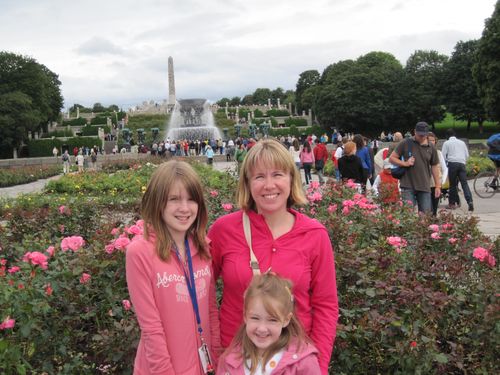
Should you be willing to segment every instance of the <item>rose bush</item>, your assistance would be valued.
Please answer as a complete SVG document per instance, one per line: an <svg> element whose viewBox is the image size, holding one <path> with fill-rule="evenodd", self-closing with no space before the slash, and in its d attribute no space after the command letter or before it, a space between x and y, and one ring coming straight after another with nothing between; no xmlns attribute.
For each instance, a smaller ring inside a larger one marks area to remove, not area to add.
<svg viewBox="0 0 500 375"><path fill-rule="evenodd" d="M330 183L321 187L313 183L307 194L309 204L300 210L322 222L328 228L335 251L340 312L339 323L330 374L441 373L498 374L497 350L499 341L498 266L499 240L494 242L480 233L473 217L455 217L442 212L437 219L417 216L411 208L397 204L385 205L359 194L352 186ZM139 201L155 165L131 165L127 170L110 175L102 173L64 177L49 186L44 193L1 202L0 240L0 369L7 374L30 373L131 373L139 332L125 283L124 248L134 236L142 233L142 221L138 220ZM232 176L194 164L203 182L211 222L218 217L236 209L234 198L236 182Z"/></svg>

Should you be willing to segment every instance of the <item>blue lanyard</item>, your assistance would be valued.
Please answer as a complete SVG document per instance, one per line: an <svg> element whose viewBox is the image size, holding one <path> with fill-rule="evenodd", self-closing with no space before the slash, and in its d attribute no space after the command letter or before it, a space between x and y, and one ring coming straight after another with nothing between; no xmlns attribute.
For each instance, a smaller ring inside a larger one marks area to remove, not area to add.
<svg viewBox="0 0 500 375"><path fill-rule="evenodd" d="M188 240L186 237L185 241L185 245L186 257L188 264L189 271L189 275L187 274L180 255L179 251L176 245L174 243L174 249L184 273L187 286L192 303L194 312L195 312L198 329L200 336L202 335L202 330L196 291L194 274L193 270L192 259Z"/></svg>

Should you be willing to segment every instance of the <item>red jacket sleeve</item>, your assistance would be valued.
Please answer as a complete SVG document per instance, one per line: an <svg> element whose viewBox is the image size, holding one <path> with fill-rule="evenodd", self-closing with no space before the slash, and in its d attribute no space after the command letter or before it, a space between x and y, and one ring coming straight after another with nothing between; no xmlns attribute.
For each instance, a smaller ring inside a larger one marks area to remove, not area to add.
<svg viewBox="0 0 500 375"><path fill-rule="evenodd" d="M336 334L336 328L339 312L338 305L336 281L335 267L333 251L326 229L321 231L319 244L312 260L311 300L311 304L313 311L313 320L311 334L310 336L319 352L319 362L322 374L328 375L328 366L330 359Z"/></svg>
<svg viewBox="0 0 500 375"><path fill-rule="evenodd" d="M141 252L143 253L147 244L142 241L137 241L129 245L126 252L126 275L128 288L141 331L141 337L143 341L150 374L167 375L175 375L165 337L164 330L153 292L153 287L148 276L150 272L150 266Z"/></svg>

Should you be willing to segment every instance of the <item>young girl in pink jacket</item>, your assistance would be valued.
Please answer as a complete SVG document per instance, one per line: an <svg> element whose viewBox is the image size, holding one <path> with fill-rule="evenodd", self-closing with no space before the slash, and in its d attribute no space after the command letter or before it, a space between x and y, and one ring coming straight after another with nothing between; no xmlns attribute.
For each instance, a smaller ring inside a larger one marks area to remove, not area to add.
<svg viewBox="0 0 500 375"><path fill-rule="evenodd" d="M142 199L142 217L144 221L144 236L136 236L126 251L126 273L128 288L141 330L141 336L134 365L134 375L198 375L215 373L215 357L220 349L219 321L215 298L215 284L205 234L208 217L199 177L188 163L173 160L159 166L153 175Z"/></svg>
<svg viewBox="0 0 500 375"><path fill-rule="evenodd" d="M303 329L300 323L294 315L294 302L291 290L292 286L290 282L272 273L265 273L254 277L245 293L244 300L244 322L229 347L220 359L216 375L259 375L263 374L270 375L320 375L321 373L317 357L318 351L306 337Z"/></svg>

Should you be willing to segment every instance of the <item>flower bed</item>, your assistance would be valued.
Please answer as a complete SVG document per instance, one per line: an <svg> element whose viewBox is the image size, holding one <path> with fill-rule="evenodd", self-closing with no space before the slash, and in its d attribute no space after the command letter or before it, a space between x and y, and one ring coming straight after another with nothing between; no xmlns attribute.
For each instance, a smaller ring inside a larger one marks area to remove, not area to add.
<svg viewBox="0 0 500 375"><path fill-rule="evenodd" d="M62 172L62 167L58 165L56 166L28 167L13 168L7 169L0 168L0 188L24 184L56 175Z"/></svg>
<svg viewBox="0 0 500 375"><path fill-rule="evenodd" d="M308 193L309 205L301 210L323 222L329 230L335 250L340 312L340 317L330 374L441 373L499 373L496 349L499 341L498 266L499 240L493 243L479 232L474 218L442 215L436 220L420 217L407 207L380 205L358 194L351 187L329 184L321 188L313 184ZM109 175L103 173L66 176L51 184L43 194L23 197L3 203L0 214L0 366L5 373L131 373L139 332L125 284L124 248L130 239L142 231L138 213L138 203L147 181L155 166L145 164ZM237 185L232 177L201 165L194 165L203 180L211 222L218 217L236 209L233 194Z"/></svg>

